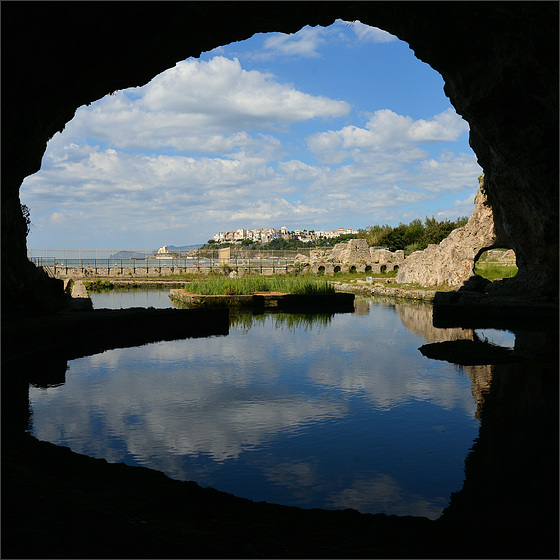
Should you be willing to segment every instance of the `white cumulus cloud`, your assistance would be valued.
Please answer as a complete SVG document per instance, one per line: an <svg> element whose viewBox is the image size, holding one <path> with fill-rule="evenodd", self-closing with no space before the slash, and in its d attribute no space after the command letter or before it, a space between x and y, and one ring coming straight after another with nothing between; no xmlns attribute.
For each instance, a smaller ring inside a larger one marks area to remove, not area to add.
<svg viewBox="0 0 560 560"><path fill-rule="evenodd" d="M351 23L351 27L358 39L365 42L384 43L399 40L395 36L383 30L376 27L369 26L360 22L361 21L357 20Z"/></svg>
<svg viewBox="0 0 560 560"><path fill-rule="evenodd" d="M267 54L308 57L316 57L320 56L318 49L325 41L326 30L321 27L306 27L296 33L292 34L276 33L267 38L264 43L265 52L268 51Z"/></svg>
<svg viewBox="0 0 560 560"><path fill-rule="evenodd" d="M46 231L56 240L56 226L76 229L72 239L84 247L94 242L99 248L120 238L129 247L205 241L217 231L253 226L326 228L342 226L366 227L395 215L399 221L414 205L448 194L464 199L476 186L481 171L473 155L459 154L450 143L466 139L467 124L450 108L417 120L380 105L354 106L344 100L343 90L329 89L333 96L313 95L270 72L291 76L283 64L327 52L332 45L357 46L392 39L392 34L358 23L339 22L330 28L306 27L294 35L274 34L256 41L258 50L241 50L237 58L229 47L215 50L225 55L182 61L141 87L116 92L88 106L79 107L73 120L49 142L40 172L26 179L22 187L22 201L32 209L31 243L47 246ZM256 51L273 57L264 65L243 66ZM270 60L280 55L292 57L275 64ZM165 232L175 231L173 242ZM309 61L302 61L303 68L309 70ZM445 208L454 204L448 197ZM157 239L149 232L161 232Z"/></svg>
<svg viewBox="0 0 560 560"><path fill-rule="evenodd" d="M351 110L348 103L323 96L310 95L277 81L270 74L242 69L239 60L217 56L207 62L193 59L180 62L173 68L157 76L145 86L107 96L90 107L81 107L65 131L66 143L84 136L92 137L120 149L155 150L166 148L203 153L221 153L244 147L257 147L263 144L262 131L272 130L316 118L330 118L346 115Z"/></svg>
<svg viewBox="0 0 560 560"><path fill-rule="evenodd" d="M413 150L417 145L443 142L456 141L460 135L468 131L468 124L450 107L445 111L427 120L423 119L415 120L408 116L400 115L388 109L383 109L376 111L363 128L353 125L346 126L340 130L323 132L312 135L307 139L308 146L315 154L320 161L340 162L352 155L352 150L359 150L383 152L388 152L399 149ZM421 151L416 153L422 156Z"/></svg>

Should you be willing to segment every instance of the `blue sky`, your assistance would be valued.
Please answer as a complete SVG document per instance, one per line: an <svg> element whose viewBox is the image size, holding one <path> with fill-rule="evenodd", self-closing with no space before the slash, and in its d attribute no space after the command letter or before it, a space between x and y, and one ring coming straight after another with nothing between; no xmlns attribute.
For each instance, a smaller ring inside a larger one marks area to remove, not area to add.
<svg viewBox="0 0 560 560"><path fill-rule="evenodd" d="M20 201L30 207L33 226L27 241L30 248L137 249L204 243L217 232L264 227L311 229L365 228L377 224L397 225L428 216L441 220L470 215L481 169L468 143L468 124L458 116L443 92L443 79L431 67L415 58L408 45L384 31L361 24L338 21L330 27L306 27L294 34L268 33L222 47L176 64L143 86L117 92L76 111L75 118L50 140L40 171L23 182Z"/></svg>

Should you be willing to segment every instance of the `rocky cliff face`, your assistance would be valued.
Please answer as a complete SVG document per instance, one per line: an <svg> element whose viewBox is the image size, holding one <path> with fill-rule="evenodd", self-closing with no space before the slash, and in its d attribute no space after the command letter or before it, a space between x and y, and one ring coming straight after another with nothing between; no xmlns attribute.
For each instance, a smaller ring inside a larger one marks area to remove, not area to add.
<svg viewBox="0 0 560 560"><path fill-rule="evenodd" d="M482 252L495 246L498 241L492 210L482 185L475 196L475 208L466 225L451 232L448 237L443 240L438 244L432 244L422 251L417 251L408 256L399 268L397 275L397 283L416 283L424 287L443 285L459 287L474 275L474 266L477 258Z"/></svg>
<svg viewBox="0 0 560 560"><path fill-rule="evenodd" d="M485 173L487 198L494 211L496 231L516 253L519 272L515 278L493 283L493 289L502 293L527 291L558 295L558 4L554 2L457 2L447 3L361 2L221 3L189 2L147 3L109 3L102 5L74 2L34 4L33 9L20 2L2 3L4 51L10 55L3 58L2 173L2 304L13 302L29 283L40 282L27 264L24 220L19 203L18 189L25 177L39 170L47 141L72 118L76 109L115 90L143 84L178 61L227 43L248 38L257 32L277 31L292 33L307 25L330 25L338 18L380 27L407 41L419 59L429 64L443 76L446 95L471 128L470 142ZM30 72L29 60L38 61Z"/></svg>

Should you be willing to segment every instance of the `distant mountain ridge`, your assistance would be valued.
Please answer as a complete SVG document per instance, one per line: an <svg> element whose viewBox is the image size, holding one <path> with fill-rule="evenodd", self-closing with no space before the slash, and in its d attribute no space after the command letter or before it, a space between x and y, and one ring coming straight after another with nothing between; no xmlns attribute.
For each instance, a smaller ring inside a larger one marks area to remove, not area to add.
<svg viewBox="0 0 560 560"><path fill-rule="evenodd" d="M115 253L108 258L113 259L132 259L145 258L147 252L143 251L122 250ZM167 246L169 252L177 252L184 253L193 250L199 249L203 244L198 244L196 245L179 246L169 245ZM154 250L148 251L148 256L154 255L158 252L158 248Z"/></svg>
<svg viewBox="0 0 560 560"><path fill-rule="evenodd" d="M199 249L204 244L198 244L196 245L179 246L168 245L168 248L169 252L185 252L187 251Z"/></svg>

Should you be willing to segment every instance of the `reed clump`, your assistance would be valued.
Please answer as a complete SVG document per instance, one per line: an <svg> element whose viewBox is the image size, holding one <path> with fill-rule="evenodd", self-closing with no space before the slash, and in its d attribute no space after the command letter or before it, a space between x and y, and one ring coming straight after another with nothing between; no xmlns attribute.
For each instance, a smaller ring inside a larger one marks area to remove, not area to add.
<svg viewBox="0 0 560 560"><path fill-rule="evenodd" d="M274 292L305 295L322 294L335 294L335 288L325 279L309 276L257 276L257 275L237 278L221 277L210 277L206 279L194 281L185 285L184 289L189 292L201 295L250 295L256 292Z"/></svg>

